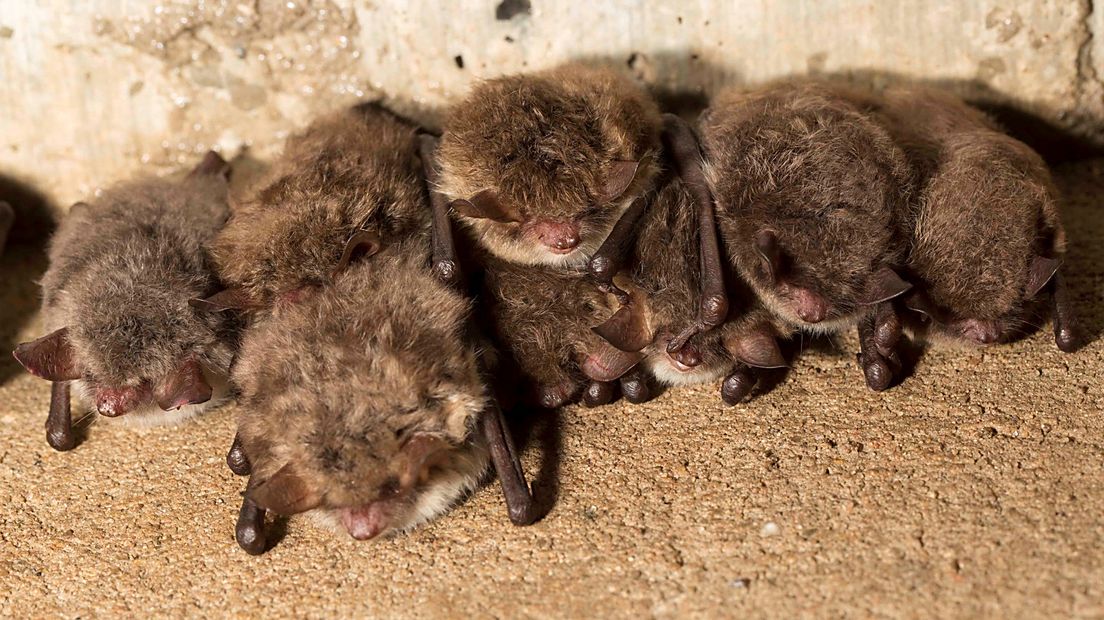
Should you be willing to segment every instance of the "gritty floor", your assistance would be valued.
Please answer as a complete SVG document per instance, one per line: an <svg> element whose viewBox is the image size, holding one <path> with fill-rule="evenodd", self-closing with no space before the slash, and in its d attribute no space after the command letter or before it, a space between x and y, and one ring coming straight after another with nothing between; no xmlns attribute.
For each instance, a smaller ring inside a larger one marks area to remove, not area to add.
<svg viewBox="0 0 1104 620"><path fill-rule="evenodd" d="M1104 160L1064 166L1058 176L1068 197L1069 283L1093 342L1075 355L1061 354L1045 330L1015 345L985 350L933 350L924 354L905 383L881 395L868 392L855 369L853 340L807 350L773 390L737 408L722 407L714 387L671 390L645 406L617 404L593 411L574 407L541 416L529 428L525 462L538 495L551 511L532 528L510 526L495 482L444 518L408 536L366 544L340 539L293 518L279 543L262 557L247 556L234 543L233 528L242 482L227 470L222 459L233 430L234 409L227 407L180 427L136 431L98 423L71 453L55 453L44 442L43 424L49 389L5 357L0 370L0 617L139 615L188 616L564 617L837 616L882 617L1102 617L1104 608L1104 345L1097 337L1104 324ZM0 345L38 334L34 278L45 268L39 251L15 246L0 264Z"/></svg>

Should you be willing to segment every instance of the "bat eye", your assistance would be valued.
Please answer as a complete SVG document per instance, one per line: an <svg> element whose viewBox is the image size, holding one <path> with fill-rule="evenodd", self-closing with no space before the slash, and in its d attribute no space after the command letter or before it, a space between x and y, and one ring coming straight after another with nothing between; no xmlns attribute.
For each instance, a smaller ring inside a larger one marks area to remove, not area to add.
<svg viewBox="0 0 1104 620"><path fill-rule="evenodd" d="M383 500L392 498L396 496L400 493L401 487L400 481L394 476L388 478L380 485L378 495L379 499Z"/></svg>

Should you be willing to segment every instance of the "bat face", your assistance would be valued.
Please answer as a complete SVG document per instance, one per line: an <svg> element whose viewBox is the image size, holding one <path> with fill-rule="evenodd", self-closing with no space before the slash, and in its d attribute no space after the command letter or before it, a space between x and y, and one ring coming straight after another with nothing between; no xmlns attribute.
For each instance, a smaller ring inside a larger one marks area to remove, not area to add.
<svg viewBox="0 0 1104 620"><path fill-rule="evenodd" d="M218 272L229 288L242 295L241 304L263 307L294 300L304 290L328 283L349 239L360 232L375 235L376 239L392 239L414 234L426 223L423 185L415 145L415 126L380 107L360 106L319 119L302 132L289 139L283 153L257 191L236 205L232 216L211 247ZM365 246L355 258L371 252Z"/></svg>
<svg viewBox="0 0 1104 620"><path fill-rule="evenodd" d="M896 261L902 249L896 238L896 210L910 179L905 157L886 133L847 102L830 92L802 87L783 87L779 90L750 95L722 95L703 123L703 133L712 162L707 171L717 197L717 217L730 261L773 311L793 326L829 332L851 322L864 305L904 292L884 289L885 280L877 275Z"/></svg>
<svg viewBox="0 0 1104 620"><path fill-rule="evenodd" d="M225 379L232 351L234 325L225 317L200 314L187 304L190 297L207 295L216 285L201 245L215 233L226 217L226 163L212 153L181 183L156 180L124 185L108 190L95 203L75 205L50 244L51 265L43 281L47 324L61 327L40 339L20 345L14 355L32 374L53 381L71 381L99 413L111 417L167 411L193 413L225 394Z"/></svg>
<svg viewBox="0 0 1104 620"><path fill-rule="evenodd" d="M485 248L502 259L524 264L581 266L600 245L635 196L649 184L655 174L661 121L656 105L627 79L610 71L571 66L532 75L504 77L481 84L465 101L455 107L446 125L439 152L442 173L440 190L452 200L452 209Z"/></svg>
<svg viewBox="0 0 1104 620"><path fill-rule="evenodd" d="M993 131L963 131L944 140L944 162L926 188L919 211L909 262L927 297L912 304L927 315L941 334L972 344L984 345L1009 341L1030 326L1044 314L1036 298L1058 270L1064 247L1064 233L1057 218L1056 194L1044 163L1024 145Z"/></svg>
<svg viewBox="0 0 1104 620"><path fill-rule="evenodd" d="M474 427L488 402L476 365L476 354L462 339L469 303L440 284L410 256L376 256L368 263L353 266L327 286L247 331L235 373L246 408L238 429L259 483L247 493L260 507L285 515L312 511L323 521L360 540L409 529L440 514L478 484L488 465L488 453Z"/></svg>

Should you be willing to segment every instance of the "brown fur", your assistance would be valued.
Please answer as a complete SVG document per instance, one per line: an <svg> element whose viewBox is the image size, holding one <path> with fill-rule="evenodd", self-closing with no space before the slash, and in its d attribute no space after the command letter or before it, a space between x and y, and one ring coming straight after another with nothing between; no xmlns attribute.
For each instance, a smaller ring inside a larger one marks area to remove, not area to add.
<svg viewBox="0 0 1104 620"><path fill-rule="evenodd" d="M587 354L602 346L604 342L590 330L613 314L611 302L583 273L549 267L518 265L492 257L484 259L486 269L483 296L487 305L491 330L502 351L513 359L536 393L553 391L559 394L558 399L569 399L576 394L584 378L579 366ZM544 400L542 395L536 399L548 407L562 404L562 400Z"/></svg>
<svg viewBox="0 0 1104 620"><path fill-rule="evenodd" d="M902 132L914 136L909 148L916 165L926 172L927 184L905 219L913 238L908 264L918 282L935 304L947 313L942 326L953 335L962 337L963 321L976 320L993 324L1003 340L1022 329L1033 313L1025 297L1032 257L1060 258L1065 250L1065 234L1059 219L1057 192L1044 161L1026 145L997 131L991 120L951 95L937 91L903 88L887 91L887 112Z"/></svg>
<svg viewBox="0 0 1104 620"><path fill-rule="evenodd" d="M334 284L309 293L307 297L247 331L233 377L242 390L241 440L253 466L253 477L263 483L289 464L305 490L318 498L317 507L332 515L382 502L388 515L386 531L402 531L440 513L478 482L487 464L486 448L474 429L487 398L477 365L477 352L466 337L470 303L438 282L427 268L424 247L403 244L389 255L379 255L340 274ZM411 492L395 494L403 474L402 444L416 436L433 437L447 446ZM430 509L419 508L419 501L436 498ZM453 484L445 491L432 489L440 484Z"/></svg>
<svg viewBox="0 0 1104 620"><path fill-rule="evenodd" d="M375 232L385 245L410 235L426 235L428 215L416 152L415 126L376 106L365 105L324 117L290 140L258 191L235 208L232 217L212 248L221 276L230 287L241 287L256 304L269 305L285 294L293 296L304 287L316 286L328 281L341 256L346 241L360 228Z"/></svg>
<svg viewBox="0 0 1104 620"><path fill-rule="evenodd" d="M218 287L203 248L227 218L227 183L224 174L195 174L180 182L156 179L121 184L106 191L93 202L74 205L52 239L49 250L50 266L42 281L46 328L51 331L67 326L76 367L83 371L85 388L94 394L126 388L155 387L190 358L194 358L214 376L226 376L232 352L232 326L226 318L197 312L188 305L189 298L206 296ZM153 398L148 389L143 388L143 396Z"/></svg>
<svg viewBox="0 0 1104 620"><path fill-rule="evenodd" d="M513 75L482 82L462 103L455 105L446 124L439 152L442 171L440 190L451 199L469 199L486 189L495 194L498 203L520 221L504 223L460 216L485 248L504 259L532 264L581 264L599 246L631 198L651 185L656 171L662 121L655 103L628 79L612 71L574 64L534 74ZM532 227L543 221L569 222L579 227L582 242L568 257L547 253L531 233ZM617 161L641 162L630 187L618 196L606 198L604 188Z"/></svg>
<svg viewBox="0 0 1104 620"><path fill-rule="evenodd" d="M701 122L708 165L707 171L717 199L717 219L729 260L772 310L793 327L832 330L849 325L869 310L860 304L871 283L871 275L882 266L892 266L903 258L903 246L895 217L912 184L907 161L888 133L866 115L874 101L866 95L819 83L782 83L751 92L731 90L720 94ZM761 231L774 231L781 251L781 272L773 283L764 269L754 241ZM827 313L817 325L803 321L798 311L800 291L809 291L826 301Z"/></svg>

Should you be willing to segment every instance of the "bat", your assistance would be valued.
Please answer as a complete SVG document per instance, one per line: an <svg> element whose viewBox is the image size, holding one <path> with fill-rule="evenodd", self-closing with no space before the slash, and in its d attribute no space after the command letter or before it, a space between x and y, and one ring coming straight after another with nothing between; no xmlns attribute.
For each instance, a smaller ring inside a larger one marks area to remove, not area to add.
<svg viewBox="0 0 1104 620"><path fill-rule="evenodd" d="M514 263L579 268L585 265L638 196L651 186L657 174L662 121L656 104L629 79L611 70L569 64L548 71L497 78L483 82L449 112L440 146L441 181L439 189L450 201L452 212L483 248L498 258Z"/></svg>
<svg viewBox="0 0 1104 620"><path fill-rule="evenodd" d="M195 312L187 300L212 293L219 286L203 247L226 221L229 165L213 151L184 179L178 182L160 179L134 180L108 189L95 201L73 205L49 244L49 267L42 281L44 319L49 334L18 346L13 355L29 372L53 383L47 425L47 442L62 452L75 446L70 407L71 387L101 415L149 424L177 421L218 403L227 395L226 378L234 347L236 325L232 319Z"/></svg>
<svg viewBox="0 0 1104 620"><path fill-rule="evenodd" d="M700 121L707 158L706 174L717 201L717 221L729 263L786 330L834 333L857 325L863 350L860 356L867 384L876 391L888 388L900 362L895 356L891 312L878 309L912 287L898 272L906 247L898 216L915 181L909 161L890 133L870 115L878 101L871 95L814 82L784 82L752 91L729 90L720 94ZM867 345L877 340L887 346L871 349Z"/></svg>
<svg viewBox="0 0 1104 620"><path fill-rule="evenodd" d="M1005 342L1019 335L1045 312L1046 298L1050 299L1056 345L1065 352L1076 350L1080 340L1079 327L1069 304L1061 268L1067 239L1060 220L1057 191L1045 162L1026 145L1002 133L992 120L952 95L929 89L898 87L886 91L885 116L900 135L925 182L905 220L911 236L907 266L916 288L903 298L905 306L924 315L934 332L960 342L981 345Z"/></svg>
<svg viewBox="0 0 1104 620"><path fill-rule="evenodd" d="M10 232L14 218L14 211L11 205L5 201L0 201L0 253L2 253L5 247L9 232Z"/></svg>

